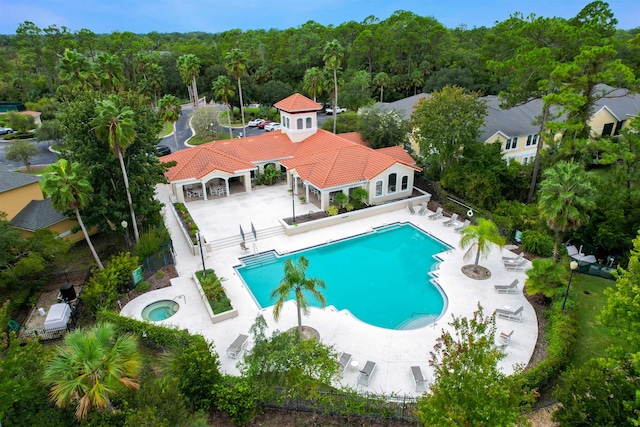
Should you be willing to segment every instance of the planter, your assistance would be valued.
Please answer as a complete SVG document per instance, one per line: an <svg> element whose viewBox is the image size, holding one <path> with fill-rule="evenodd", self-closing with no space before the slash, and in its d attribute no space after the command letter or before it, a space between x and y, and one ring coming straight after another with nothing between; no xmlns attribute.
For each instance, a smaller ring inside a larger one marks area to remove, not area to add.
<svg viewBox="0 0 640 427"><path fill-rule="evenodd" d="M180 226L181 231L183 236L188 244L190 248L192 255L199 255L199 247L198 243L194 241L189 232L185 226L185 222L181 213L179 213L174 204L175 202L171 197L169 206ZM188 208L183 203L183 205L188 213Z"/></svg>
<svg viewBox="0 0 640 427"><path fill-rule="evenodd" d="M212 308L206 295L202 287L198 278L194 271L192 278L198 290L200 298L204 304L208 314L211 319L212 323L215 324L238 316L238 312L236 308L222 313L214 314Z"/></svg>
<svg viewBox="0 0 640 427"><path fill-rule="evenodd" d="M428 202L431 196L428 192L423 195L409 199L405 199L352 211L339 214L332 216L328 216L323 212L325 216L316 220L303 222L290 225L282 219L279 220L287 235L293 235L341 223L360 219L384 213L402 209L406 209L407 202L411 201L415 204L419 204L423 202Z"/></svg>

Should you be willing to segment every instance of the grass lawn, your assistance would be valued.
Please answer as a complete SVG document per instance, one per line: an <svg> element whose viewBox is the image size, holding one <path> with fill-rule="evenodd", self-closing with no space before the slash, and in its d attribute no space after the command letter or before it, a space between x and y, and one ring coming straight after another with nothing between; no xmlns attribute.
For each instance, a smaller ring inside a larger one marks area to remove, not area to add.
<svg viewBox="0 0 640 427"><path fill-rule="evenodd" d="M159 134L158 136L161 138L162 138L170 134L173 130L173 122L165 122L163 128Z"/></svg>
<svg viewBox="0 0 640 427"><path fill-rule="evenodd" d="M605 350L612 345L618 345L626 347L626 341L621 338L612 336L610 329L599 322L597 318L603 307L607 304L607 299L603 292L607 288L613 287L616 282L598 277L576 273L573 277L570 291L576 299L577 307L578 336L576 346L571 361L575 366L580 366L590 359L598 357L606 357Z"/></svg>
<svg viewBox="0 0 640 427"><path fill-rule="evenodd" d="M197 134L187 141L191 145L199 145L210 142L214 139L211 137L202 138ZM217 140L222 140L229 139L229 133L227 132L221 132Z"/></svg>

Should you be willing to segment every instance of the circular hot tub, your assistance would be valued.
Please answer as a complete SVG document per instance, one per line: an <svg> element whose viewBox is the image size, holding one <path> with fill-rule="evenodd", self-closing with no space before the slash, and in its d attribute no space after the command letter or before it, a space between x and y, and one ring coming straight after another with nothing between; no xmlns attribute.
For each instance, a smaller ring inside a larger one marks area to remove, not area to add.
<svg viewBox="0 0 640 427"><path fill-rule="evenodd" d="M156 322L164 320L169 318L173 316L180 308L179 304L174 301L170 300L160 300L162 301L157 301L148 305L142 310L141 317L145 320Z"/></svg>

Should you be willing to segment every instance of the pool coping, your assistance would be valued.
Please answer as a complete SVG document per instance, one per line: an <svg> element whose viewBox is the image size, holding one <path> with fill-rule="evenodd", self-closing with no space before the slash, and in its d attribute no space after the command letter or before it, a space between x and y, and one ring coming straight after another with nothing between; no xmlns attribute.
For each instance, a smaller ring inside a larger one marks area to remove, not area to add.
<svg viewBox="0 0 640 427"><path fill-rule="evenodd" d="M514 335L505 357L500 363L501 370L508 374L514 371L516 364L526 365L533 353L537 337L538 328L534 310L520 291L517 295L495 294L493 284L509 283L516 278L523 284L527 276L524 271L506 271L502 263L502 251L493 246L488 258L480 263L492 271L492 280L472 281L460 271L464 251L459 248L460 235L448 227L443 227L440 220L430 220L425 216L411 214L400 206L397 210L292 236L281 234L261 239L257 243L262 251L276 249L281 253L288 253L325 242L359 234L370 229L398 222L407 222L455 249L439 254L442 261L437 271L438 283L449 299L447 308L437 323L414 330L389 330L369 325L354 318L343 311L311 308L309 316L304 316L303 323L319 331L322 342L333 347L337 352L346 351L352 354L354 360L376 362L378 367L368 388L357 384L357 372L348 371L336 384L350 387L361 391L388 394L418 395L411 375L410 366L420 365L427 379L432 379L432 369L429 365L429 353L443 330L452 331L446 320L451 315L471 317L479 302L484 306L486 315L506 305L524 305L523 322L512 322L496 319L497 331L514 329ZM172 286L164 289L171 295L185 294L188 310L181 310L166 324L200 334L213 343L220 356L220 369L227 374L239 375L238 360L225 357L225 350L240 333L247 334L258 315L262 315L267 324L267 336L277 330L287 330L298 324L295 303L291 301L284 303L278 322L274 321L271 308L257 310L254 302L233 268L246 253L236 246L217 249L205 255L206 268L213 268L218 276L226 278L222 284L238 313L237 317L214 325L199 300L197 289L190 276L193 272L202 268L200 257L193 256L184 243L180 242L177 220L165 213L167 225L174 240L176 264L180 277L172 279ZM240 195L218 200L214 203L192 202L190 210L200 228L209 235L220 237L234 232L233 224L252 221L258 230L278 225L278 219L291 209L291 197L285 190L275 188L263 190L258 194ZM167 204L170 194L168 186L159 185L157 198ZM296 212L304 212L305 205L296 206Z"/></svg>
<svg viewBox="0 0 640 427"><path fill-rule="evenodd" d="M428 273L430 277L429 281L439 293L443 301L443 308L437 316L431 315L435 319L427 324L416 328L387 328L371 324L357 317L348 309L338 309L333 305L327 305L324 307L331 307L338 312L344 311L357 320L369 325L391 330L405 330L418 329L423 327L427 327L436 322L442 317L447 310L448 302L448 297L438 282L437 277L432 271L439 269L439 264L443 262L439 255L454 249L451 245L445 242L428 232L410 222L404 221L374 227L364 232L320 243L288 252L281 253L276 249L271 249L238 258L239 264L233 266L233 268L251 296L258 310L262 310L269 307L263 307L259 302L248 284L238 269L248 267L244 260L249 260L258 259L269 254L275 254L276 258L288 257L290 255L350 240L377 233L387 228L409 226L418 231L424 234L447 248L447 250L441 251L432 255L435 261ZM399 325L410 323L410 319L408 318L398 324Z"/></svg>

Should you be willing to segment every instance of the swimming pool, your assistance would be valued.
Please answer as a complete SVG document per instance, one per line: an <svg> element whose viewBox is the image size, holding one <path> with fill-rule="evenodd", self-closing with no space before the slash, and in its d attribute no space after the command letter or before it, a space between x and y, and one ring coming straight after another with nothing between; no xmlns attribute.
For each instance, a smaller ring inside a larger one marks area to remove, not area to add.
<svg viewBox="0 0 640 427"><path fill-rule="evenodd" d="M390 329L413 329L431 323L441 315L446 303L446 297L439 287L432 282L430 273L438 263L437 254L452 248L410 224L397 224L376 229L372 232L347 239L314 247L280 256L273 251L243 258L244 265L235 268L251 292L258 305L263 308L274 305L270 295L280 282L284 273L283 263L286 259L304 256L310 261L307 276L324 280L327 288L323 291L327 305L333 305L339 310L347 309L357 318L372 325ZM307 300L311 306L320 306L315 299L308 295Z"/></svg>

